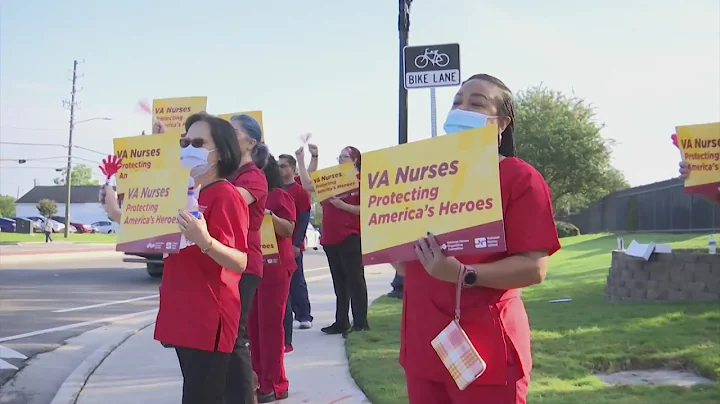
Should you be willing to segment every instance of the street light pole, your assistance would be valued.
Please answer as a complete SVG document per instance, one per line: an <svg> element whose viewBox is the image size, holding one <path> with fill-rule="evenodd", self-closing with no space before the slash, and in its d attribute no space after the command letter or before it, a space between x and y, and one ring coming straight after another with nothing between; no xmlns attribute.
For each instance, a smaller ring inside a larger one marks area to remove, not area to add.
<svg viewBox="0 0 720 404"><path fill-rule="evenodd" d="M399 105L398 144L406 144L408 140L408 104L407 99L408 93L404 86L404 61L403 53L404 47L408 45L410 20L410 7L413 0L399 0L398 24L399 38Z"/></svg>
<svg viewBox="0 0 720 404"><path fill-rule="evenodd" d="M77 72L78 61L74 59L73 67L72 88L70 106L69 104L70 112L69 134L68 143L68 157L66 171L66 191L65 214L65 219L64 238L68 238L69 234L70 222L71 185L71 180L73 140L74 120L74 114L76 102L75 101L76 92Z"/></svg>

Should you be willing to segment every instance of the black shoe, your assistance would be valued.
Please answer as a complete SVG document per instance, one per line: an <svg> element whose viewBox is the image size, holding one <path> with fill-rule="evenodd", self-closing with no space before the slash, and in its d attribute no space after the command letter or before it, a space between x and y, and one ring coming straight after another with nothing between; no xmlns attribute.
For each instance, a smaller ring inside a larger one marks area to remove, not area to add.
<svg viewBox="0 0 720 404"><path fill-rule="evenodd" d="M364 325L366 326L354 326L343 333L343 338L347 338L348 335L352 332L359 332L371 330L369 325Z"/></svg>
<svg viewBox="0 0 720 404"><path fill-rule="evenodd" d="M349 331L351 327L343 327L336 324L338 323L333 323L332 325L322 328L321 329L322 332L326 334L331 335L343 334Z"/></svg>
<svg viewBox="0 0 720 404"><path fill-rule="evenodd" d="M386 297L401 299L403 298L403 292L398 290L395 290L395 289L385 295L388 296Z"/></svg>
<svg viewBox="0 0 720 404"><path fill-rule="evenodd" d="M271 392L264 394L258 392L257 396L258 400L258 403L270 403L279 400L286 399L289 395L287 390L279 395L276 395L274 391L271 391Z"/></svg>

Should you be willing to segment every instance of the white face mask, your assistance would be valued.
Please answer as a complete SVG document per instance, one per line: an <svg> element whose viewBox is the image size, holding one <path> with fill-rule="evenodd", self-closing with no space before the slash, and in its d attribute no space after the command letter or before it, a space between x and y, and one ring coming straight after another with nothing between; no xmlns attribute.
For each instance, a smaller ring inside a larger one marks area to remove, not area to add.
<svg viewBox="0 0 720 404"><path fill-rule="evenodd" d="M210 150L200 147L201 148L196 148L191 145L184 148L181 148L180 157L181 166L192 168L190 173L192 177L198 177L206 173L214 166L207 161L210 153L215 150Z"/></svg>

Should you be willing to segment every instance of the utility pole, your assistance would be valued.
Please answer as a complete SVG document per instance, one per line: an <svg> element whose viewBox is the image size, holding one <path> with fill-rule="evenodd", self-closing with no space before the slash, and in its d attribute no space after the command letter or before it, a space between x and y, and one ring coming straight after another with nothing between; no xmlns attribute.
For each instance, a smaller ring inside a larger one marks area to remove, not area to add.
<svg viewBox="0 0 720 404"><path fill-rule="evenodd" d="M78 77L77 72L78 61L74 60L73 65L71 98L69 102L64 100L63 105L70 110L69 132L68 145L68 153L65 184L66 188L65 219L64 238L68 238L70 226L70 214L71 192L72 183L71 183L73 136L76 102L76 95L77 91L76 86Z"/></svg>
<svg viewBox="0 0 720 404"><path fill-rule="evenodd" d="M408 93L404 86L404 79L403 74L404 68L403 51L404 47L408 45L410 21L410 7L413 0L399 0L398 24L399 38L399 122L398 143L403 144L407 143L408 137L408 104L407 99Z"/></svg>

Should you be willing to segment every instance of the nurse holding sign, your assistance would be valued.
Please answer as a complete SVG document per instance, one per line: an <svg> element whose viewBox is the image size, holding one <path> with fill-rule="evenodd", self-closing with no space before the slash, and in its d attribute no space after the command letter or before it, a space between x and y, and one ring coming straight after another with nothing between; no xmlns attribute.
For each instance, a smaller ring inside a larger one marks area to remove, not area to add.
<svg viewBox="0 0 720 404"><path fill-rule="evenodd" d="M554 221L549 188L539 171L515 156L513 95L504 83L492 76L481 74L473 76L464 83L456 95L444 128L449 135L419 142L427 144L429 152L422 157L428 165L436 163L435 175L465 172L468 178L489 176L466 171L477 166L473 160L458 153L456 165L445 161L446 153L433 153L432 145L442 143L447 136L465 140L468 133L489 138L499 174L494 183L501 193L488 188L493 182L463 184L463 188L476 190L473 198L445 199L452 189L435 195L436 202L427 202L428 209L422 213L427 215L431 204L449 214L467 212L470 206L475 214L466 217L468 227L500 220L504 238L495 238L491 248L489 236L469 236L470 244L465 243L465 239L436 237L433 227L425 228L407 248L414 253L408 261L393 264L397 271L405 274L400 361L405 370L410 404L439 403L474 404L480 401L496 404L525 404L532 366L529 322L520 294L522 288L543 282L546 274L548 258L560 248ZM433 191L418 190L415 196L433 198ZM364 166L368 176L384 167ZM469 138L468 142L483 150L482 143ZM470 251L447 251L460 246ZM492 218L495 209L503 215ZM412 143L394 148L411 147ZM395 214L395 221L404 213ZM438 177L437 185L445 181ZM471 223L473 216L479 222Z"/></svg>

